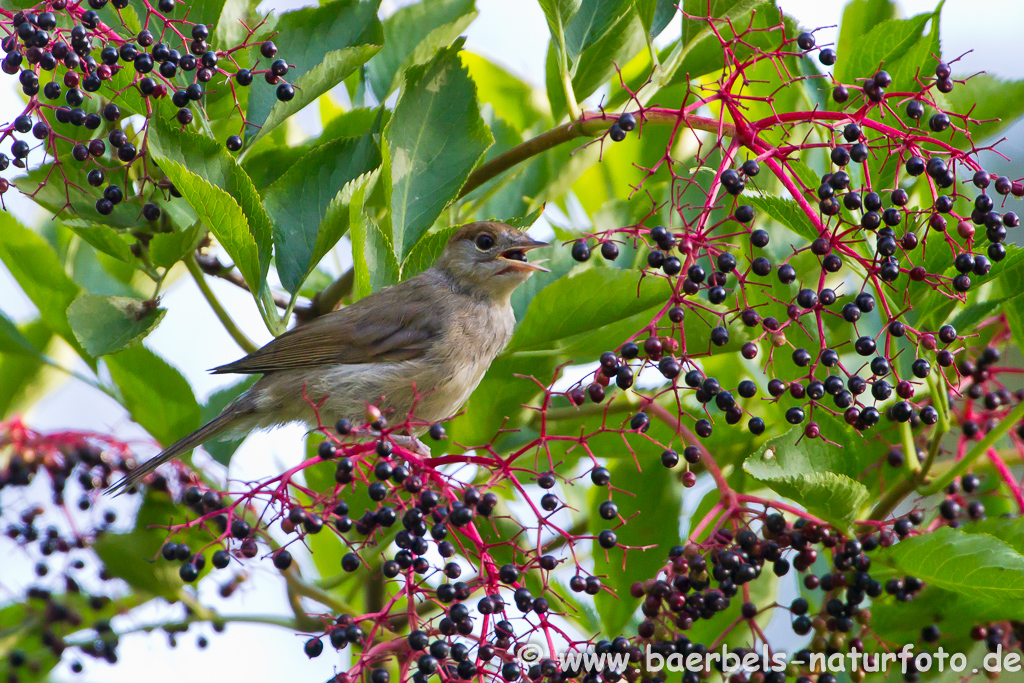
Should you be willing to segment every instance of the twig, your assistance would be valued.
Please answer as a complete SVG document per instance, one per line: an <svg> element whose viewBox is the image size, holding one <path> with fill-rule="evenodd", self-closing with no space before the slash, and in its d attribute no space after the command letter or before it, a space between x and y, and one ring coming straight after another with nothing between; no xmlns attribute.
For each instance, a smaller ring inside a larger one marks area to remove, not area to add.
<svg viewBox="0 0 1024 683"><path fill-rule="evenodd" d="M245 335L229 315L212 291L206 281L203 273L193 255L184 259L185 264L203 295L228 333L246 353L253 353L260 348Z"/></svg>

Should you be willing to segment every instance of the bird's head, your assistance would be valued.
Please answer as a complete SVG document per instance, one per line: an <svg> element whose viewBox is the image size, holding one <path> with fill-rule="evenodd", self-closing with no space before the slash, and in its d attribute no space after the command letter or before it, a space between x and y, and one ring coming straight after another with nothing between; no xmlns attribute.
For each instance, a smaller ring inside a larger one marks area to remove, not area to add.
<svg viewBox="0 0 1024 683"><path fill-rule="evenodd" d="M493 222L478 222L463 226L454 232L435 266L446 272L463 288L485 295L497 301L507 300L514 290L528 279L534 271L549 272L546 268L527 260L527 251L551 245L533 239L523 231L501 223Z"/></svg>

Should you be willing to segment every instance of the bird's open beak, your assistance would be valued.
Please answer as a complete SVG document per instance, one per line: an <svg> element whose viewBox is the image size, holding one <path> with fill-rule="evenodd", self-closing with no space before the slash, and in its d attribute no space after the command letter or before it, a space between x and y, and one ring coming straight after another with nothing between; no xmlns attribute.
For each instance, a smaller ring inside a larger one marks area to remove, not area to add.
<svg viewBox="0 0 1024 683"><path fill-rule="evenodd" d="M551 244L541 241L529 240L518 244L513 248L501 252L498 258L508 262L508 267L502 270L502 273L512 271L529 271L550 272L550 270L540 265L543 261L539 261L531 262L527 260L526 252L538 248L549 247Z"/></svg>

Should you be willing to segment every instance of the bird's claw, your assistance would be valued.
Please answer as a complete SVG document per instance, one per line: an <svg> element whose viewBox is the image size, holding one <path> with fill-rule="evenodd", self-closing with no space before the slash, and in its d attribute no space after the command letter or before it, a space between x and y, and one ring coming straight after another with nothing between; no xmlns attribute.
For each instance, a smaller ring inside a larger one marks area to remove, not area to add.
<svg viewBox="0 0 1024 683"><path fill-rule="evenodd" d="M430 447L414 436L398 435L393 434L389 437L394 444L413 452L423 457L428 458L432 456Z"/></svg>

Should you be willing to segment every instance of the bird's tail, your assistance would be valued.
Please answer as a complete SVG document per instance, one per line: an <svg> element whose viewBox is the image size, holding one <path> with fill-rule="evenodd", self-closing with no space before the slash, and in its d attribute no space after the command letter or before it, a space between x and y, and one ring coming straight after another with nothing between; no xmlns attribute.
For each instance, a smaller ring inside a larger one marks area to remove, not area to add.
<svg viewBox="0 0 1024 683"><path fill-rule="evenodd" d="M229 405L221 414L195 431L170 445L153 458L139 465L119 481L106 490L107 494L119 495L132 486L138 483L147 475L164 463L174 459L226 431L239 413L234 405Z"/></svg>

